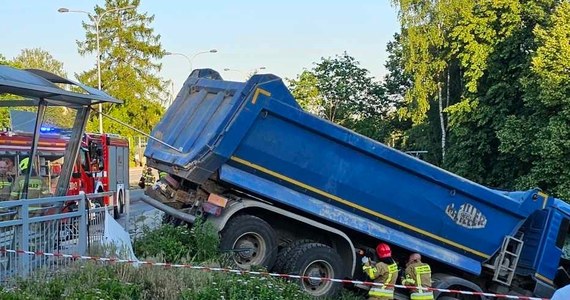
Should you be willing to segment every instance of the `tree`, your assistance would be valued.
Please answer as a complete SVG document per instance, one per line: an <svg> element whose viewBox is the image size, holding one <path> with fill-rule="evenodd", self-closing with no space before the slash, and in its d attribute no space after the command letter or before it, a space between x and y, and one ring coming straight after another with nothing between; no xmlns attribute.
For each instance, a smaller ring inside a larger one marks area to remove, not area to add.
<svg viewBox="0 0 570 300"><path fill-rule="evenodd" d="M0 107L0 128L7 128L10 126L9 109L10 108L4 107ZM11 62L6 59L1 53L0 56L0 65L4 65L11 66ZM12 98L12 97L5 95L0 95L0 99L3 98Z"/></svg>
<svg viewBox="0 0 570 300"><path fill-rule="evenodd" d="M387 117L389 113L395 109L385 94L385 88L368 76L368 70L362 68L356 60L345 52L332 58L322 58L320 62L316 63L313 69L309 71L305 71L289 82L292 93L303 108L326 119L377 140L384 140L388 136L390 131L388 126Z"/></svg>
<svg viewBox="0 0 570 300"><path fill-rule="evenodd" d="M535 36L534 40L538 46L531 60L530 73L521 80L525 91L524 108L520 114L509 116L505 126L499 131L498 135L501 141L501 151L516 157L529 169L527 173L515 179L515 186L520 187L536 186L565 199L570 199L570 164L568 160L570 153L570 2L564 1L557 5L553 15L548 16L548 21L535 27L533 32Z"/></svg>
<svg viewBox="0 0 570 300"><path fill-rule="evenodd" d="M164 110L160 103L159 99L166 96L167 84L158 74L161 68L161 64L154 61L163 57L164 51L160 43L160 35L155 34L150 25L154 21L154 16L138 12L139 0L105 0L105 6L95 6L95 14L100 16L106 11L133 5L134 9L123 10L105 13L99 24L100 42L100 52L102 89L109 94L123 101L124 105L104 106L104 112L142 131L149 132L159 120ZM83 55L97 51L96 28L92 21L82 24L86 31L86 39L78 42L79 53ZM133 136L137 134L125 126L112 121L106 121L104 125L104 131L116 133L126 136ZM77 75L81 81L92 86L97 86L97 71L96 67ZM88 130L96 130L97 118L95 114L88 125Z"/></svg>
<svg viewBox="0 0 570 300"><path fill-rule="evenodd" d="M407 105L400 108L400 113L403 117L410 118L414 124L420 124L425 120L432 105L437 105L440 140L441 161L445 160L446 153L448 126L447 107L458 101L458 97L452 97L451 93L452 74L457 73L454 69L456 59L450 43L451 28L458 22L458 12L473 6L473 1L463 0L395 0L393 1L399 8L399 14L402 30L405 34L402 42L403 48L405 70L410 74L413 84L407 91L405 97Z"/></svg>
<svg viewBox="0 0 570 300"><path fill-rule="evenodd" d="M432 106L426 113L426 115L420 123L413 123L410 118L403 117L396 112L400 111L408 105L405 96L413 84L413 78L411 74L406 71L404 50L404 46L406 31L394 34L394 38L387 45L388 58L385 65L388 72L384 78L383 86L386 90L386 94L395 107L395 113L391 114L389 119L391 131L389 140L386 142L393 147L405 151L427 151L427 153L421 155L421 158L429 162L436 164L440 163L440 136L439 127L437 123L438 115Z"/></svg>
<svg viewBox="0 0 570 300"><path fill-rule="evenodd" d="M66 78L68 76L64 70L64 64L56 59L47 51L40 48L33 48L31 49L25 49L21 50L20 54L13 59L12 62L13 65L19 68L34 69L38 69L47 71L53 73L62 77Z"/></svg>
<svg viewBox="0 0 570 300"><path fill-rule="evenodd" d="M305 70L295 79L288 79L289 87L291 90L293 95L303 109L309 112L318 116L322 117L324 116L323 105L323 100L320 92L317 87L318 80L314 73L310 71Z"/></svg>
<svg viewBox="0 0 570 300"><path fill-rule="evenodd" d="M40 48L33 48L31 49L22 49L19 55L12 59L11 64L17 68L26 69L37 69L47 71L65 78L67 78L67 74L64 70L64 64L56 59L47 51ZM75 111L64 107L48 107L46 110L43 123L65 128L72 128L75 116ZM37 108L29 107L17 107L13 109L36 112Z"/></svg>
<svg viewBox="0 0 570 300"><path fill-rule="evenodd" d="M403 41L405 38L405 34L395 33L392 40L388 42L386 49L388 56L387 60L384 66L388 72L385 76L383 85L386 90L386 95L400 107L404 104L404 98L407 92L412 87L412 77L410 73L406 71L405 66Z"/></svg>
<svg viewBox="0 0 570 300"><path fill-rule="evenodd" d="M382 114L391 108L387 105L383 105L383 89L368 76L368 70L359 67L359 63L345 52L333 58L322 58L320 62L315 64L313 72L317 80L316 85L322 96L322 104L325 118L331 121L342 125L351 119L366 118L378 114Z"/></svg>
<svg viewBox="0 0 570 300"><path fill-rule="evenodd" d="M507 120L513 116L523 116L527 110L524 106L525 90L521 82L530 72L532 53L536 51L533 30L537 24L544 23L553 7L555 1L522 1L518 0L502 1L490 1L482 1L469 12L464 12L462 19L454 29L455 47L461 62L466 91L463 95L462 101L449 109L452 123L450 134L450 154L446 163L447 168L462 175L487 185L504 189L515 189L517 178L524 177L530 170L525 158L509 151L503 151L503 141L498 137L507 124ZM521 126L517 131L521 133L524 129Z"/></svg>

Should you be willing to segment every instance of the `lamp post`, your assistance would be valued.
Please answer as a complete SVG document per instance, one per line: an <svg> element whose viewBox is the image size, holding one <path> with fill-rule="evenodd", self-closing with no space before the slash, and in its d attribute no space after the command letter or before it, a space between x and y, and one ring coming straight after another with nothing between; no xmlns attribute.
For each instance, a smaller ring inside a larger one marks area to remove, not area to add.
<svg viewBox="0 0 570 300"><path fill-rule="evenodd" d="M203 51L195 53L192 57L188 57L188 56L182 53L174 52L165 52L164 55L168 55L171 56L175 55L184 57L188 62L190 66L190 71L191 73L193 69L192 62L195 57L201 54L213 53L217 53L219 51L216 49L211 49L207 51Z"/></svg>
<svg viewBox="0 0 570 300"><path fill-rule="evenodd" d="M68 12L77 13L82 13L86 14L95 25L96 29L96 37L97 59L97 71L98 85L98 89L101 90L102 86L101 79L101 75L100 58L101 54L100 45L100 39L99 26L102 19L105 15L109 13L114 12L136 8L133 4L129 6L121 7L113 9L107 10L98 15L93 16L89 12L81 10L71 10L67 8L59 8L57 12L64 13L70 13ZM102 105L101 103L100 103L98 104L99 124L99 132L103 133Z"/></svg>

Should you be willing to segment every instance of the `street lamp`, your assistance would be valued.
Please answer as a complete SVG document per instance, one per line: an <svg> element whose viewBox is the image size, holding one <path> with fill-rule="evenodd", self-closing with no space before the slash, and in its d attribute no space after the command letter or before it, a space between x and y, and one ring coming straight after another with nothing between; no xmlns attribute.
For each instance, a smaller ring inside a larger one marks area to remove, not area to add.
<svg viewBox="0 0 570 300"><path fill-rule="evenodd" d="M219 51L216 49L211 49L207 51L203 51L195 53L192 57L188 57L188 56L182 53L172 52L165 52L164 55L170 55L168 56L176 55L184 57L188 62L190 66L190 73L193 69L192 64L193 59L197 56L201 54L213 53L217 53Z"/></svg>
<svg viewBox="0 0 570 300"><path fill-rule="evenodd" d="M88 12L81 10L71 10L67 8L59 8L58 12L62 13L66 13L70 12L75 13L85 13L96 26L96 37L97 59L97 69L98 85L98 89L101 90L102 86L101 79L101 75L100 58L101 54L100 47L100 41L99 26L102 19L105 15L112 12L116 12L124 10L133 9L137 7L133 5L122 7L107 10L98 15L93 16ZM102 105L103 103L98 103L99 123L99 132L103 133Z"/></svg>

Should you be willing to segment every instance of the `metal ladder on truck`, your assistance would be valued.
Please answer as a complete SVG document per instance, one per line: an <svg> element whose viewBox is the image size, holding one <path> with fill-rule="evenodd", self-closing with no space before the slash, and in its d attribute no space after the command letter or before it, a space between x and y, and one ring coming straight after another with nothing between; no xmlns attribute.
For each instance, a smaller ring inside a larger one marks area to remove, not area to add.
<svg viewBox="0 0 570 300"><path fill-rule="evenodd" d="M485 265L494 270L493 281L504 284L508 286L510 285L513 279L523 246L523 232L519 232L514 236L506 236L503 241L501 249L495 261L494 265Z"/></svg>

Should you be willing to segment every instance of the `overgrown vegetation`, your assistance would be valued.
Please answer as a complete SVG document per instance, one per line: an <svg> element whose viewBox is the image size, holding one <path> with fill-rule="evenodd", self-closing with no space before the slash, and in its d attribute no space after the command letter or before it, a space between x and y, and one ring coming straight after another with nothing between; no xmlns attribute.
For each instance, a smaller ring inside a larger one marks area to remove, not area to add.
<svg viewBox="0 0 570 300"><path fill-rule="evenodd" d="M253 276L214 272L184 268L168 268L144 265L108 264L89 262L78 262L70 268L56 274L44 273L36 273L34 277L9 283L0 291L0 299L18 300L22 299L39 299L43 300L62 299L204 299L292 299L303 300L312 298L300 290L297 284L280 278ZM187 263L195 265L228 266L218 250L219 240L217 233L211 224L199 221L191 228L184 226L163 225L153 230L147 228L143 229L143 236L135 241L135 251L139 259L149 261L180 263ZM334 299L360 299L348 292L344 293Z"/></svg>
<svg viewBox="0 0 570 300"><path fill-rule="evenodd" d="M170 224L165 224L158 228L151 230L147 228L143 228L143 237L134 241L134 246L136 257L162 257L166 262L173 263L180 263L186 261L197 261L199 262L208 261L219 257L218 246L219 248L219 237L213 226L209 223L199 220L190 228L187 226L174 226Z"/></svg>

